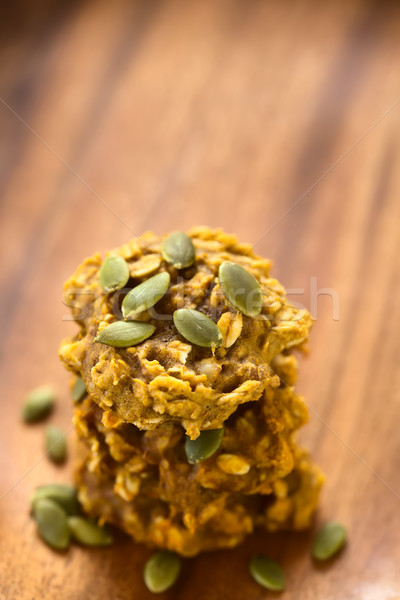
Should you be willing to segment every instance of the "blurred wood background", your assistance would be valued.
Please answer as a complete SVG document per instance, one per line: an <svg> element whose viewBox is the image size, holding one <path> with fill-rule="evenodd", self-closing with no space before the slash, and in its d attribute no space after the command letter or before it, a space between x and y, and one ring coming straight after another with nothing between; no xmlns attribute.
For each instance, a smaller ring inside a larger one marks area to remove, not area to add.
<svg viewBox="0 0 400 600"><path fill-rule="evenodd" d="M197 224L220 226L254 244L257 252L275 260L274 274L289 288L292 300L310 306L316 319L309 358L303 360L298 390L307 397L311 420L300 436L328 475L316 523L333 518L343 521L349 529L349 545L330 567L316 568L309 556L311 534L255 535L237 550L206 555L186 562L182 579L165 599L256 600L272 597L249 578L246 560L257 549L280 561L288 577L282 600L395 600L400 598L400 364L400 268L399 251L400 191L400 5L396 2L328 0L250 0L146 0L99 2L43 2L9 4L1 21L0 68L0 147L1 354L0 599L124 600L153 598L142 583L142 569L150 551L123 539L108 550L91 551L73 547L66 556L53 553L38 540L28 512L29 495L36 484L71 480L73 458L65 469L54 468L43 455L43 424L25 428L19 420L24 395L33 387L47 381L56 386L60 400L50 421L69 428L68 378L57 358L58 341L75 330L61 301L61 285L84 256L116 246L150 228L160 233ZM73 433L68 440L73 455Z"/></svg>

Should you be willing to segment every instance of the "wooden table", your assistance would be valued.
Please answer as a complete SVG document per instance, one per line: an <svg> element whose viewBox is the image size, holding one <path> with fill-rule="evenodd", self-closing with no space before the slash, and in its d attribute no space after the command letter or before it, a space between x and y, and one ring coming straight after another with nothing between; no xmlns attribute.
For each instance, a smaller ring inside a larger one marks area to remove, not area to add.
<svg viewBox="0 0 400 600"><path fill-rule="evenodd" d="M66 556L55 554L38 540L28 512L29 497L36 484L72 479L73 458L65 469L54 468L43 455L43 423L28 428L20 422L21 405L28 390L46 381L56 386L60 398L51 421L67 429L71 418L66 375L57 357L58 341L76 330L61 299L61 285L84 256L116 246L149 228L160 233L197 224L226 228L275 261L274 273L288 287L291 299L311 308L315 321L309 359L303 360L298 390L307 397L311 420L301 435L327 476L317 522L338 518L349 527L349 544L340 557L324 569L313 564L309 555L311 534L256 535L235 551L208 554L186 562L181 582L163 597L171 599L259 600L272 597L249 578L246 559L257 549L280 561L288 577L282 600L394 600L400 598L400 335L400 268L399 251L400 191L400 8L398 3L334 0L273 1L179 0L58 2L55 10L44 0L11 9L1 24L1 234L2 372L0 547L0 599L126 600L154 598L142 584L142 569L150 551L125 539L106 551L72 548ZM68 444L73 455L74 437L71 432Z"/></svg>

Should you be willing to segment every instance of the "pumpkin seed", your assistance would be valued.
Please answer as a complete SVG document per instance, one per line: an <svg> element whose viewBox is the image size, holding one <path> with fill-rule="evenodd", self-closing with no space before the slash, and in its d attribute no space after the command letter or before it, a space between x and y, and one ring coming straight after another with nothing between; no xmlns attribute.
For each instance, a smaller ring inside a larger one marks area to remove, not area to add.
<svg viewBox="0 0 400 600"><path fill-rule="evenodd" d="M260 313L263 305L263 296L260 284L254 276L241 266L235 263L229 261L225 261L219 266L218 277L223 292L228 299L239 311L248 316L253 317Z"/></svg>
<svg viewBox="0 0 400 600"><path fill-rule="evenodd" d="M61 429L55 426L51 425L46 428L45 436L46 444L46 450L50 459L55 463L62 463L66 460L67 454L67 447L65 435L66 435Z"/></svg>
<svg viewBox="0 0 400 600"><path fill-rule="evenodd" d="M187 437L185 444L185 450L188 461L191 464L196 464L212 456L219 448L224 434L224 429L223 427L219 429L209 430L203 430L197 439L193 440Z"/></svg>
<svg viewBox="0 0 400 600"><path fill-rule="evenodd" d="M169 286L170 280L170 276L168 272L162 272L150 278L133 288L125 297L122 303L122 313L125 318L129 318L142 312L155 305L165 294Z"/></svg>
<svg viewBox="0 0 400 600"><path fill-rule="evenodd" d="M250 573L257 583L269 590L274 591L283 591L285 587L285 578L282 569L277 563L262 555L256 555L251 558L249 565Z"/></svg>
<svg viewBox="0 0 400 600"><path fill-rule="evenodd" d="M82 378L78 376L76 380L75 381L72 391L72 397L74 402L77 403L81 401L86 395L87 397L87 392L85 384Z"/></svg>
<svg viewBox="0 0 400 600"><path fill-rule="evenodd" d="M101 288L108 293L123 288L126 284L130 276L129 267L123 257L116 255L109 255L104 261L100 269L99 276Z"/></svg>
<svg viewBox="0 0 400 600"><path fill-rule="evenodd" d="M80 543L86 546L107 546L113 544L113 537L110 532L96 523L86 518L78 516L70 516L68 519L68 527L73 538Z"/></svg>
<svg viewBox="0 0 400 600"><path fill-rule="evenodd" d="M191 266L195 260L195 249L191 239L185 232L177 231L170 234L164 241L162 245L161 252L164 259L178 269L182 269Z"/></svg>
<svg viewBox="0 0 400 600"><path fill-rule="evenodd" d="M23 410L23 418L25 421L30 423L40 421L49 415L54 405L56 396L54 390L49 386L40 386L31 391L26 398Z"/></svg>
<svg viewBox="0 0 400 600"><path fill-rule="evenodd" d="M94 340L96 342L115 347L127 347L137 345L152 335L155 330L155 326L149 323L133 321L126 322L124 321L117 321L107 326L98 333Z"/></svg>
<svg viewBox="0 0 400 600"><path fill-rule="evenodd" d="M329 522L322 527L317 534L312 547L312 557L318 560L328 560L340 551L344 545L347 537L346 529L340 522Z"/></svg>
<svg viewBox="0 0 400 600"><path fill-rule="evenodd" d="M77 495L77 490L72 486L60 484L48 484L37 487L32 496L31 502L32 510L37 501L43 498L46 498L51 500L58 504L69 515L74 515L79 513L79 503Z"/></svg>
<svg viewBox="0 0 400 600"><path fill-rule="evenodd" d="M161 551L154 554L147 562L144 568L144 581L148 589L154 593L160 593L165 591L171 587L176 581L179 575L181 567L181 562L179 556L173 552L169 551Z"/></svg>
<svg viewBox="0 0 400 600"><path fill-rule="evenodd" d="M197 310L189 309L177 309L173 315L173 321L179 333L186 339L192 343L204 347L209 347L214 348L222 344L223 338L221 333L216 323L207 316Z"/></svg>
<svg viewBox="0 0 400 600"><path fill-rule="evenodd" d="M55 502L48 498L39 498L34 505L34 517L38 527L39 534L46 543L53 548L59 550L64 550L69 546L70 540L70 536L66 512Z"/></svg>

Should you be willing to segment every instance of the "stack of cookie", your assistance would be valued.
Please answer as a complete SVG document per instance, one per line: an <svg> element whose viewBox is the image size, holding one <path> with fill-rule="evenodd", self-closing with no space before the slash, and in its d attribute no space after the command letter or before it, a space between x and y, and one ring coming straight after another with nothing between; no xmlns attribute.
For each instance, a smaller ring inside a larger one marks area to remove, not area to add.
<svg viewBox="0 0 400 600"><path fill-rule="evenodd" d="M294 391L298 363L292 353L307 341L311 320L307 312L290 305L280 284L269 275L270 262L255 255L250 247L219 230L196 228L187 235L179 232L162 239L150 233L113 251L104 261L98 254L85 261L65 285L65 299L81 329L74 339L65 340L60 349L61 360L75 375L74 423L81 441L81 463L77 472L79 497L86 512L104 522L115 523L138 540L153 546L169 548L189 557L205 550L234 546L256 527L271 529L303 529L310 525L323 477L304 451L296 445L296 432L307 420L306 404Z"/></svg>

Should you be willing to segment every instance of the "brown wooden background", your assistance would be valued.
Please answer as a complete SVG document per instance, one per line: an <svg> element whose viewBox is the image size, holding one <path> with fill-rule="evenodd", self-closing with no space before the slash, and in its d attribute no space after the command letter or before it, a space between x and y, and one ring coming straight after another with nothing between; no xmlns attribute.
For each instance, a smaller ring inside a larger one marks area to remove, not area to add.
<svg viewBox="0 0 400 600"><path fill-rule="evenodd" d="M312 283L336 291L340 318L334 321L331 296L319 296L309 358L303 362L298 389L306 395L312 416L302 436L327 475L317 522L336 517L348 525L350 541L345 552L328 568L316 568L309 556L310 535L255 536L235 551L210 554L186 562L182 579L165 599L258 600L275 596L259 588L247 575L247 559L254 550L263 551L281 562L287 574L287 589L281 600L392 600L400 598L400 270L399 249L400 191L400 7L398 3L334 0L169 0L102 1L92 2L36 2L15 4L1 20L0 78L1 162L0 246L1 264L1 411L0 600L62 599L80 600L153 598L143 587L141 571L150 551L123 539L110 550L88 551L74 546L66 556L55 554L38 541L28 513L28 500L34 486L54 480L71 481L72 459L64 470L52 466L43 456L43 424L25 428L20 422L20 407L27 390L46 381L55 384L60 399L51 421L68 428L70 415L66 376L57 358L58 340L75 330L61 301L61 285L84 256L118 245L149 228L159 233L196 224L219 225L256 245L256 251L275 260L274 272L288 288L306 291L291 298L310 306Z"/></svg>

